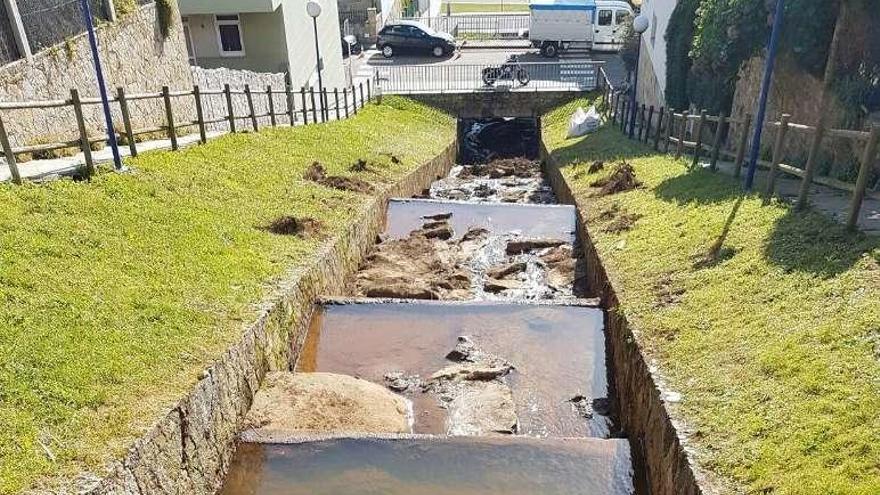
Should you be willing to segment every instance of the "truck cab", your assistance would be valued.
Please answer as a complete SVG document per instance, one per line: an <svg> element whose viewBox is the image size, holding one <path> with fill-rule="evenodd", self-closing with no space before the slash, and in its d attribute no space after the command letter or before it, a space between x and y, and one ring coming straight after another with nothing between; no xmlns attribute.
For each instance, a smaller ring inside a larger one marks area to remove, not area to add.
<svg viewBox="0 0 880 495"><path fill-rule="evenodd" d="M531 0L529 6L530 15L529 30L529 38L533 46L541 49L541 53L546 57L555 57L562 51L574 46L584 46L595 51L617 51L622 47L627 25L631 24L633 17L633 10L629 3L623 0Z"/></svg>

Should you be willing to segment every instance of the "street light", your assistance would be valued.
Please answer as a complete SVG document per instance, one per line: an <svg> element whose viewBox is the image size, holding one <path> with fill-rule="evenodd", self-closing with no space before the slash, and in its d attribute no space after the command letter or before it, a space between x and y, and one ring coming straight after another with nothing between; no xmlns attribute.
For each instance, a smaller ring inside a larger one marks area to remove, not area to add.
<svg viewBox="0 0 880 495"><path fill-rule="evenodd" d="M636 116L636 98L638 78L638 72L640 61L640 54L642 35L649 28L649 19L643 14L639 14L633 21L632 28L638 34L636 60L634 71L634 79L632 87L631 104L631 113L629 127L629 136L631 140L634 136L634 128Z"/></svg>
<svg viewBox="0 0 880 495"><path fill-rule="evenodd" d="M321 108L322 116L326 120L327 116L326 111L326 103L324 96L322 77L322 60L320 54L317 25L317 17L321 14L322 10L321 5L314 1L309 1L306 5L306 9L307 13L313 20L317 65L319 92L319 98L321 102L322 110Z"/></svg>

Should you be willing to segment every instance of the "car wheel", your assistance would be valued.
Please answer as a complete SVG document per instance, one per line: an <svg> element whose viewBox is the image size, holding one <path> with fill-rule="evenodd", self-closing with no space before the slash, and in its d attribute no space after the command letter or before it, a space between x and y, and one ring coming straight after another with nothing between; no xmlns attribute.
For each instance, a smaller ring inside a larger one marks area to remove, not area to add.
<svg viewBox="0 0 880 495"><path fill-rule="evenodd" d="M393 57L394 53L393 47L390 45L386 45L382 47L382 53L385 58L389 58Z"/></svg>
<svg viewBox="0 0 880 495"><path fill-rule="evenodd" d="M542 56L549 58L555 58L558 54L558 45L552 42L548 42L543 45L541 49Z"/></svg>
<svg viewBox="0 0 880 495"><path fill-rule="evenodd" d="M444 55L445 51L443 47L441 46L437 46L433 47L432 52L433 56L437 57L441 57Z"/></svg>

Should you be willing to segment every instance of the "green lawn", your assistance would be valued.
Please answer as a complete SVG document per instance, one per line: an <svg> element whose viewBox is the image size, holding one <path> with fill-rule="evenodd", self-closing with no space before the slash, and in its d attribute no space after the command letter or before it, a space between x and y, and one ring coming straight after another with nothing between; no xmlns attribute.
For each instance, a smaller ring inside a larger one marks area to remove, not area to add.
<svg viewBox="0 0 880 495"><path fill-rule="evenodd" d="M317 159L332 173L348 175L348 167L360 157L376 162L375 171L356 174L379 188L437 154L455 136L452 118L406 100L386 96L383 105L369 105L353 119L335 123L227 136L185 151L149 153L129 162L132 173L101 173L89 183L62 180L41 185L0 185L0 406L0 493L12 493L87 469L100 469L108 459L118 455L196 381L199 372L233 342L256 314L256 306L283 274L310 258L320 241L268 233L263 227L279 215L311 216L324 223L326 237L342 231L370 196L330 189L302 179L303 170ZM403 161L393 165L391 153Z"/></svg>
<svg viewBox="0 0 880 495"><path fill-rule="evenodd" d="M527 3L486 2L484 3L468 3L444 2L441 6L441 15L445 15L447 11L447 4L450 4L450 13L489 13L512 12L528 12L529 8Z"/></svg>
<svg viewBox="0 0 880 495"><path fill-rule="evenodd" d="M552 112L543 118L545 142L565 168L563 172L589 216L589 229L622 302L622 306L650 357L656 359L671 388L682 393L683 401L673 406L688 423L700 464L720 478L751 493L806 494L880 494L880 239L845 232L842 227L816 212L796 213L784 202L763 206L757 195L741 196L737 180L704 170L688 171L686 159L678 160L627 140L611 126L587 137L566 140L567 121L577 104L589 104L582 100ZM631 163L644 188L599 198L589 184L608 171L588 174L586 165L597 159ZM621 215L641 215L631 230L617 233L607 227ZM714 263L706 263L704 258L729 221L731 226Z"/></svg>

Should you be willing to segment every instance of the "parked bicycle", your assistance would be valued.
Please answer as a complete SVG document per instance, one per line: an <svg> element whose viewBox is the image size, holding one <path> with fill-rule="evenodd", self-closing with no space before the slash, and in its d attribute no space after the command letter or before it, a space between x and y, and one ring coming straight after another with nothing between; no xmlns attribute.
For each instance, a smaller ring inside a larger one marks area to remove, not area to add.
<svg viewBox="0 0 880 495"><path fill-rule="evenodd" d="M516 55L511 55L507 61L501 65L496 67L487 67L482 70L482 78L484 83L488 86L493 86L497 80L516 80L520 85L525 86L530 82L530 77L527 70L523 66Z"/></svg>

